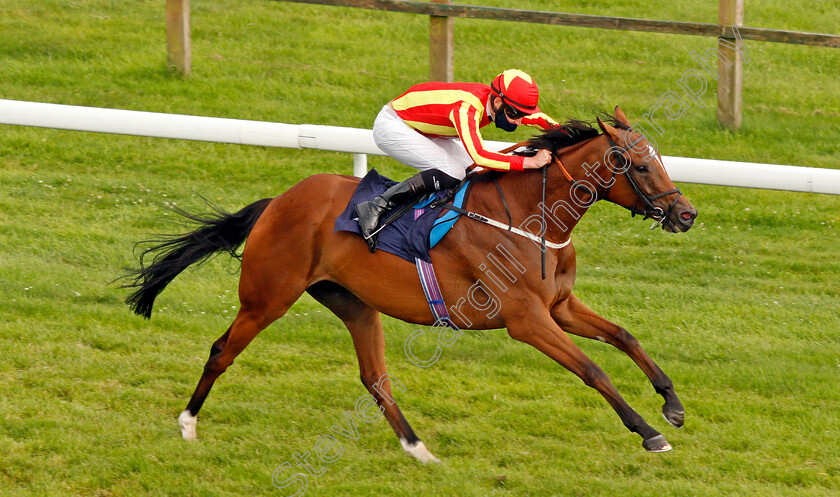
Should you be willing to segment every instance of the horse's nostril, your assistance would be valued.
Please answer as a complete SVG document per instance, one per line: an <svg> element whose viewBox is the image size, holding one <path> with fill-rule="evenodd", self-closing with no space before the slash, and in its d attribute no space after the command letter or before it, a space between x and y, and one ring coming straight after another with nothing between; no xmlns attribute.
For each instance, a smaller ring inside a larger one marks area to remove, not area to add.
<svg viewBox="0 0 840 497"><path fill-rule="evenodd" d="M690 211L684 211L680 213L680 217L682 221L687 222L693 221L696 216L696 214Z"/></svg>

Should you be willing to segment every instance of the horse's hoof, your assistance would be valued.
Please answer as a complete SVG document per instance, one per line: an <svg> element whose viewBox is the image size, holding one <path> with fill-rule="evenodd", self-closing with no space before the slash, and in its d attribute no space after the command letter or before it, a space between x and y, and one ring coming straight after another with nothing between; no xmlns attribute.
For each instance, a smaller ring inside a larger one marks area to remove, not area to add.
<svg viewBox="0 0 840 497"><path fill-rule="evenodd" d="M401 439L401 444L406 452L423 463L440 463L440 460L433 455L425 446L423 442L419 441L413 444L410 444Z"/></svg>
<svg viewBox="0 0 840 497"><path fill-rule="evenodd" d="M186 440L192 441L197 439L196 427L197 423L197 417L192 415L188 410L184 410L180 415L178 419L180 430L181 428L182 437Z"/></svg>
<svg viewBox="0 0 840 497"><path fill-rule="evenodd" d="M643 446L647 451L652 452L666 452L672 450L671 446L661 434L643 441Z"/></svg>
<svg viewBox="0 0 840 497"><path fill-rule="evenodd" d="M673 410L671 411L667 410L663 406L662 414L666 421L678 429L683 427L684 423L685 415L685 410Z"/></svg>

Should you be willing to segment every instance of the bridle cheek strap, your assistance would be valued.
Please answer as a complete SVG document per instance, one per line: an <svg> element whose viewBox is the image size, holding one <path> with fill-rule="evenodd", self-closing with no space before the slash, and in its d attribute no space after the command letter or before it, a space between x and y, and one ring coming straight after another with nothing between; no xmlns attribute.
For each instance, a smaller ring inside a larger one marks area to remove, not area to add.
<svg viewBox="0 0 840 497"><path fill-rule="evenodd" d="M631 148L642 140L644 136L641 136L632 143L624 147L618 147L610 136L609 141L611 148L619 150L613 152L621 165L625 167L623 173L627 179L637 196L644 206L644 210L637 208L635 204L627 208L631 213L632 218L637 214L645 215L644 219L652 218L657 221L651 226L651 230L655 228L666 220L671 214L682 194L679 188L674 189L654 195L650 195L643 191L630 172L633 163L623 155ZM658 199L672 194L676 194L674 200L669 206L667 212L661 208L653 205L653 202Z"/></svg>
<svg viewBox="0 0 840 497"><path fill-rule="evenodd" d="M664 221L672 212L682 194L678 187L674 189L651 196L642 190L630 172L630 161L624 156L624 152L638 143L644 138L642 137L625 147L618 147L616 143L609 136L609 142L611 147L620 151L615 151L614 154L621 164L628 164L623 172L638 198L643 204L645 208L644 210L638 208L634 205L627 207L633 218L636 214L645 215L644 219L652 218L658 221L650 228L653 229ZM554 155L553 161L558 167L565 178L574 186L579 186L588 191L589 189L573 178L558 156ZM653 205L653 202L658 199L673 194L677 194L673 201L669 206L667 211ZM613 169L613 177L617 174ZM609 197L609 187L606 194ZM590 192L591 195L595 195L595 192Z"/></svg>

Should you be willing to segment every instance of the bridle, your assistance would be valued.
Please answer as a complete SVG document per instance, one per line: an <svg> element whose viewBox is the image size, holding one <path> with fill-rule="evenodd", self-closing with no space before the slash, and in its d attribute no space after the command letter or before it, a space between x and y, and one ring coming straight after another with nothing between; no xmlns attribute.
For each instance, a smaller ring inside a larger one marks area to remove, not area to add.
<svg viewBox="0 0 840 497"><path fill-rule="evenodd" d="M644 191L630 172L632 161L624 154L644 139L643 135L625 147L619 147L608 133L607 136L613 156L619 168L609 167L613 174L609 182L605 197L608 197L616 176L619 172L625 175L634 192L643 205L644 209L638 208L635 203L629 207L625 207L631 212L631 216L644 215L644 219L652 219L656 221L650 229L654 229L669 218L682 194L679 188L651 195ZM594 198L598 198L596 193L592 191L580 181L573 179L560 160L556 155L553 161L558 165L566 178L576 187L582 188ZM673 194L677 194L673 201L666 211L652 203L658 199Z"/></svg>
<svg viewBox="0 0 840 497"><path fill-rule="evenodd" d="M613 156L621 166L621 174L625 175L634 192L644 205L644 209L637 208L635 203L627 208L633 217L637 214L643 214L645 219L653 218L656 222L651 226L651 230L663 223L671 214L682 194L678 187L674 189L654 195L650 195L643 191L629 171L633 163L625 155L628 150L643 140L643 136L623 148L618 146L612 138L607 134ZM513 228L509 210L503 193L494 178L496 186L509 219L509 224L506 228L504 224L447 203L450 198L441 199L446 208L465 215L480 222L513 232L519 235L539 242L541 247L542 280L546 278L546 266L545 255L547 246L556 249L565 247L571 242L571 238L560 244L551 244L545 240L546 229L538 238L517 228ZM573 188L578 187L586 191L593 199L597 200L597 194L587 187L584 182L574 179L565 167L557 154L552 152L552 162L542 168L542 185L541 220L542 226L546 227L546 203L547 171L552 163L557 165L567 180L571 183ZM653 205L654 200L676 193L677 194L667 211ZM615 177L619 172L614 168L610 167L613 173L606 191L607 199ZM506 153L530 143L526 141L514 145L500 152ZM473 164L467 168L468 173L477 165Z"/></svg>

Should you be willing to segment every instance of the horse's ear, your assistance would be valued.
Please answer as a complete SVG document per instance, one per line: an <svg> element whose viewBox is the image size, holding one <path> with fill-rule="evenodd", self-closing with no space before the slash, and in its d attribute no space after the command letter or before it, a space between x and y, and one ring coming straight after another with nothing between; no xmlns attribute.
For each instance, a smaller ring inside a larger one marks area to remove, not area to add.
<svg viewBox="0 0 840 497"><path fill-rule="evenodd" d="M604 122L598 117L597 118L597 123L600 129L605 133L611 136L615 136L617 131L614 127L609 124Z"/></svg>
<svg viewBox="0 0 840 497"><path fill-rule="evenodd" d="M624 113L620 108L619 106L616 106L614 110L614 116L618 122L622 123L628 127L632 126L631 125L628 119Z"/></svg>

